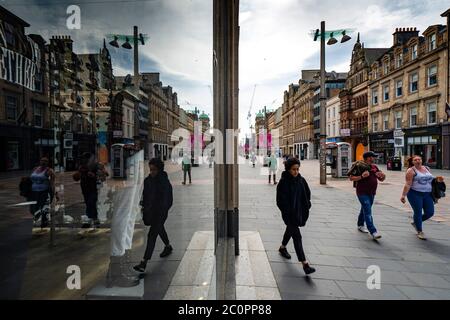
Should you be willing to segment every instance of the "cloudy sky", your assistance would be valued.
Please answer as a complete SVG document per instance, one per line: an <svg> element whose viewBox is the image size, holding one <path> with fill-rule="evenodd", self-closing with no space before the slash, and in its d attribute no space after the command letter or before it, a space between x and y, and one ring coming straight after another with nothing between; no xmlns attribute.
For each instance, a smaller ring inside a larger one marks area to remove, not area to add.
<svg viewBox="0 0 450 320"><path fill-rule="evenodd" d="M416 27L423 32L429 25L446 23L439 15L450 7L448 0L370 0L363 1L343 0L339 1L321 0L240 0L240 13L241 38L240 47L240 126L243 132L248 132L247 115L255 85L256 89L253 107L253 115L265 105L270 109L276 109L281 105L283 93L290 83L297 83L302 69L319 68L319 44L314 42L309 34L311 30L318 28L321 20L327 21L327 30L348 28L355 29L352 41L327 48L327 71L348 72L352 48L358 31L366 47L390 47L392 43L392 34L396 27ZM130 34L134 25L139 26L139 31L148 35L150 39L146 45L140 48L140 72L160 72L164 85L171 85L178 93L180 105L186 109L193 109L195 105L212 116L212 0L4 0L0 0L1 4L32 25L27 32L41 34L45 38L58 34L71 35L75 42L75 52L80 53L98 52L104 37L110 33ZM132 51L110 47L116 76L132 73ZM70 30L66 28L67 6L76 3L81 9L81 30Z"/></svg>

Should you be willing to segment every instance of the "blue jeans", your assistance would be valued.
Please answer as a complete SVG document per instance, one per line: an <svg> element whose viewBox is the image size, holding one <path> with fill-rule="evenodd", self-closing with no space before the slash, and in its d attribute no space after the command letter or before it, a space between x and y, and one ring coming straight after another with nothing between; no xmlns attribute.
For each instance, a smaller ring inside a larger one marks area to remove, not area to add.
<svg viewBox="0 0 450 320"><path fill-rule="evenodd" d="M373 234L377 232L377 230L374 225L373 221L372 212L372 207L374 203L375 195L359 195L358 198L361 204L361 209L358 220L358 225L359 227L364 226L364 222L365 223L370 234Z"/></svg>
<svg viewBox="0 0 450 320"><path fill-rule="evenodd" d="M407 195L408 200L414 212L414 221L416 228L418 232L423 232L422 226L423 222L429 219L434 216L435 211L434 210L434 202L430 193L419 192L411 189ZM424 214L422 213L424 210Z"/></svg>

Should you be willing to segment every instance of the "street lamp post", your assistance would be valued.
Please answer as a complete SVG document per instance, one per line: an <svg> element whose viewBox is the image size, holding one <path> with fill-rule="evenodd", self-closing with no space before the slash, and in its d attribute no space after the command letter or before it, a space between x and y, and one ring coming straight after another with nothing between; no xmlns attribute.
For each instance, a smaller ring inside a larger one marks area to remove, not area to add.
<svg viewBox="0 0 450 320"><path fill-rule="evenodd" d="M342 38L341 43L347 42L352 38L346 34L351 30L342 30L326 31L325 21L322 21L320 31L318 28L314 33L314 41L316 41L320 35L320 42L321 40L320 49L320 184L325 186L327 182L326 173L326 141L327 137L326 130L326 103L327 99L326 90L326 75L325 44L326 39L329 39L327 45L333 45L339 42L337 40L334 36L336 34L342 34Z"/></svg>

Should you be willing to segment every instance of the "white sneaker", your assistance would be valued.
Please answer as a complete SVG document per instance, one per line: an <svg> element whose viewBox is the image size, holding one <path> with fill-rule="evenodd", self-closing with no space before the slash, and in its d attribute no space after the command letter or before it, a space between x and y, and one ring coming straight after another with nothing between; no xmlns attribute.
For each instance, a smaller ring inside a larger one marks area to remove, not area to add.
<svg viewBox="0 0 450 320"><path fill-rule="evenodd" d="M365 226L362 226L358 227L358 230L361 232L366 234L369 233L366 227Z"/></svg>
<svg viewBox="0 0 450 320"><path fill-rule="evenodd" d="M382 236L380 234L376 233L375 233L371 235L374 240L378 240L382 238Z"/></svg>
<svg viewBox="0 0 450 320"><path fill-rule="evenodd" d="M423 232L418 232L417 237L421 240L427 240L427 239L424 234Z"/></svg>

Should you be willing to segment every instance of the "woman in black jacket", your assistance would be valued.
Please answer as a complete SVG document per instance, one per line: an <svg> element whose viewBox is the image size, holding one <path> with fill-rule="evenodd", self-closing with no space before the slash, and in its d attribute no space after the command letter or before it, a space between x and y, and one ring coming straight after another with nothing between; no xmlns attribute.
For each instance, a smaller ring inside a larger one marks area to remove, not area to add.
<svg viewBox="0 0 450 320"><path fill-rule="evenodd" d="M173 249L169 241L167 233L164 227L164 224L168 216L168 212L172 206L173 200L172 186L164 169L164 164L158 157L149 161L150 170L150 174L144 181L143 199L142 203L143 207L143 220L145 225L150 227L144 258L139 265L135 266L134 269L139 272L144 272L148 261L151 259L154 249L158 234L165 244L165 248L159 257L166 257L172 253Z"/></svg>
<svg viewBox="0 0 450 320"><path fill-rule="evenodd" d="M300 162L297 158L290 158L285 163L285 173L284 171L277 187L277 205L281 212L283 220L286 225L286 230L283 238L282 245L279 250L280 254L287 259L292 259L286 248L286 247L291 238L294 240L294 246L298 259L302 263L304 271L307 275L314 273L316 270L310 266L306 259L302 244L302 238L299 227L304 227L308 219L311 206L311 193L306 180L299 174Z"/></svg>

